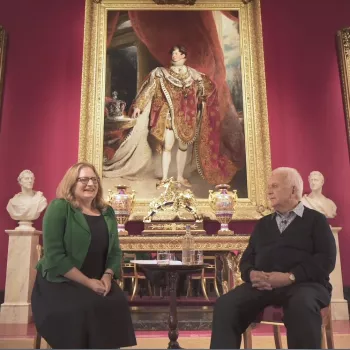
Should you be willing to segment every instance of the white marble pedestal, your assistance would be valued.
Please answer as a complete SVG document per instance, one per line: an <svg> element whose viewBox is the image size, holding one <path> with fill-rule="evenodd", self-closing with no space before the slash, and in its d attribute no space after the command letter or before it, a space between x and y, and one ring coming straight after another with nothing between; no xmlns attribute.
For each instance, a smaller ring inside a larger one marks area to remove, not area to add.
<svg viewBox="0 0 350 350"><path fill-rule="evenodd" d="M39 237L42 231L31 231L7 230L5 231L9 236L5 291L5 295L4 302L1 306L0 319L0 323L25 324L31 322L31 294L36 275L35 267L38 260L37 246L39 243Z"/></svg>
<svg viewBox="0 0 350 350"><path fill-rule="evenodd" d="M333 320L349 320L348 304L344 297L343 290L342 271L341 266L339 246L338 234L342 228L340 227L331 227L333 233L335 238L337 250L337 254L335 268L330 276L330 281L333 287L331 304L332 312L332 316Z"/></svg>

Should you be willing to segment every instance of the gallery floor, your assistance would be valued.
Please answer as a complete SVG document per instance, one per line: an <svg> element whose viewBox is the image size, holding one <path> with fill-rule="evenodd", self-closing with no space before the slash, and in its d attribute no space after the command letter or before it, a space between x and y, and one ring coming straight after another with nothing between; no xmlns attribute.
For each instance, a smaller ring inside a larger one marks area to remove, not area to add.
<svg viewBox="0 0 350 350"><path fill-rule="evenodd" d="M142 306L132 306L132 315L137 338L137 345L134 349L166 349L168 344L167 319L167 305L147 306ZM186 305L188 306L179 306L178 318L179 320L179 342L181 347L189 349L208 349L210 342L210 331L212 306ZM32 348L35 334L35 328L33 324L26 325L0 324L0 348L14 349L27 348ZM257 325L253 331L253 348L274 348L274 342L273 338L272 327L268 325ZM340 349L345 348L349 348L350 340L350 321L333 321L335 348ZM282 338L283 346L287 347L285 335L285 330L282 326ZM43 340L41 348L46 348L46 344Z"/></svg>

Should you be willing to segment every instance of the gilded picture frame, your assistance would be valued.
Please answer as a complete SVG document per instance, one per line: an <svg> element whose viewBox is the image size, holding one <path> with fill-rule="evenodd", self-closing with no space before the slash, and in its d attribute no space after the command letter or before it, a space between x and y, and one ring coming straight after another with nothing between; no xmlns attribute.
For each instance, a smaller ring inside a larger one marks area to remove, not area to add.
<svg viewBox="0 0 350 350"><path fill-rule="evenodd" d="M260 0L249 1L235 0L199 0L189 3L172 1L166 4L158 4L152 0L86 0L82 86L79 149L79 160L89 161L96 166L98 172L102 175L103 154L104 110L106 74L106 45L107 17L108 11L116 10L123 11L132 10L181 11L215 11L222 10L239 11L241 43L242 67L242 76L244 91L244 119L248 197L244 198L239 198L233 220L255 220L270 212L266 194L268 177L271 171L271 160L266 91L265 71L263 45ZM137 199L137 192L133 212L133 219L142 220L149 210L149 204L151 200ZM211 217L212 210L207 199L199 199L198 203L200 211Z"/></svg>
<svg viewBox="0 0 350 350"><path fill-rule="evenodd" d="M342 89L342 94L344 107L345 119L346 126L347 130L349 157L350 157L350 28L344 28L344 29L337 31L337 44L338 56Z"/></svg>
<svg viewBox="0 0 350 350"><path fill-rule="evenodd" d="M7 38L7 34L3 27L1 25L0 28L0 130L1 128L1 116L2 104L3 90L4 82L5 62L6 54Z"/></svg>

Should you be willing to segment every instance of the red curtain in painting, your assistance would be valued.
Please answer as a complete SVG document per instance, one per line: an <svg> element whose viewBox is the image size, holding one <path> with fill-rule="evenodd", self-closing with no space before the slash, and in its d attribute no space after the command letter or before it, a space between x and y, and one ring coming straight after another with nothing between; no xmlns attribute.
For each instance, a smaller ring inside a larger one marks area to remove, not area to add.
<svg viewBox="0 0 350 350"><path fill-rule="evenodd" d="M109 11L107 17L107 48L110 46L112 39L116 29L117 24L119 17L119 11Z"/></svg>
<svg viewBox="0 0 350 350"><path fill-rule="evenodd" d="M233 21L237 22L239 21L238 17L237 17L232 13L235 11L221 11L221 13L225 15L225 16Z"/></svg>

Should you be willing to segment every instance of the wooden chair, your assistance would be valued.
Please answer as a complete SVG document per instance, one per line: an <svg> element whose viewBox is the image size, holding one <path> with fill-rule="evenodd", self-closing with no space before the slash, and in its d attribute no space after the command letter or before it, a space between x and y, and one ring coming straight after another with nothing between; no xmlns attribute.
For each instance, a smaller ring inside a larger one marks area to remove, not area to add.
<svg viewBox="0 0 350 350"><path fill-rule="evenodd" d="M145 275L137 270L137 266L135 263L125 262L124 261L125 259L132 260L136 260L136 254L131 253L123 253L123 257L121 273L121 283L120 285L121 289L124 289L125 281L125 279L131 279L132 287L132 294L130 300L132 301L134 298L137 292L139 284L139 280L145 280L147 279ZM150 283L151 282L147 281L148 291L150 296L152 296L152 292Z"/></svg>
<svg viewBox="0 0 350 350"><path fill-rule="evenodd" d="M33 347L35 349L41 349L41 345L42 337L36 329L34 338ZM37 254L37 261L38 261L42 258L44 254L44 250L42 246L40 244L36 246ZM47 342L47 349L51 349L51 347Z"/></svg>
<svg viewBox="0 0 350 350"><path fill-rule="evenodd" d="M208 281L213 281L214 285L214 288L217 296L220 297L220 293L219 292L216 278L217 274L217 261L215 256L204 256L203 258L203 262L208 264L210 265L202 269L201 273L197 274L192 274L189 276L187 292L187 297L191 295L192 288L192 284L191 281L194 280L201 280L201 287L203 294L207 301L208 300L209 300L206 288L207 282Z"/></svg>
<svg viewBox="0 0 350 350"><path fill-rule="evenodd" d="M257 317L256 323L269 324L273 326L273 330L276 349L282 349L282 343L281 339L280 326L284 326L283 319L283 309L279 307L269 306ZM332 320L331 307L329 306L321 309L322 323L322 330L321 349L334 349L334 342L333 335ZM244 349L252 349L252 328L253 327L249 326L243 335Z"/></svg>

